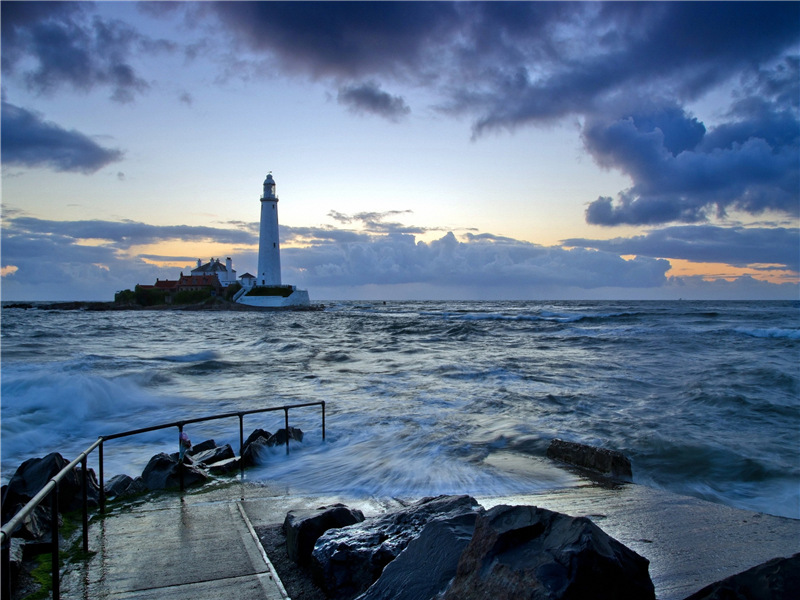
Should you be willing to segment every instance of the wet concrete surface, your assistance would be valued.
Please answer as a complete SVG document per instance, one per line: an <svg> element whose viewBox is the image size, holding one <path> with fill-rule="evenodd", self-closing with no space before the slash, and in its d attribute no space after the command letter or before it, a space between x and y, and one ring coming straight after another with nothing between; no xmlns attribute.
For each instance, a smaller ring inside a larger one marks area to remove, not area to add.
<svg viewBox="0 0 800 600"><path fill-rule="evenodd" d="M90 549L96 553L89 559L68 566L62 581L62 598L106 599L161 598L202 600L215 598L270 599L285 598L285 593L251 528L282 523L288 510L323 506L342 502L371 516L395 509L416 499L351 498L339 495L309 495L282 487L236 481L181 496L174 494L157 495L128 507L117 507L107 517L94 521L90 528ZM585 479L578 485L536 493L501 497L476 497L486 509L499 504L532 504L574 516L588 516L607 533L650 560L650 572L659 600L680 600L708 584L779 556L789 556L800 551L800 521L739 510L634 484L606 486Z"/></svg>

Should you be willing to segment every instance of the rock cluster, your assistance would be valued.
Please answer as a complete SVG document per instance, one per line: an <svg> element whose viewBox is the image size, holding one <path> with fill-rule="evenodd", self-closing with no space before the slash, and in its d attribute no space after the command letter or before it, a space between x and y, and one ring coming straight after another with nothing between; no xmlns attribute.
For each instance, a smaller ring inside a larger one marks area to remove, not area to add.
<svg viewBox="0 0 800 600"><path fill-rule="evenodd" d="M655 599L654 588L648 573L649 561L610 537L588 519L572 517L533 506L498 506L486 511L471 496L440 496L426 499L399 511L345 525L333 524L332 513L348 514L346 506L324 507L308 515L288 514L285 526L288 552L300 565L305 559L305 550L318 530L310 531L301 543L291 529L300 529L306 519L326 520L327 530L318 537L310 555L311 570L316 582L329 598L368 600L486 599L509 599L524 598L548 600L578 598Z"/></svg>

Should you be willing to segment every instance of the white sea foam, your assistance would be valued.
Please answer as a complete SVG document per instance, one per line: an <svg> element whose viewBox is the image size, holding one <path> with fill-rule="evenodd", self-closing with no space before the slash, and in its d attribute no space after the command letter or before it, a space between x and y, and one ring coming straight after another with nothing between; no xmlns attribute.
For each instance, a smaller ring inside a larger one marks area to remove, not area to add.
<svg viewBox="0 0 800 600"><path fill-rule="evenodd" d="M768 328L764 329L756 328L750 328L736 327L735 331L742 334L754 337L763 338L780 338L794 340L800 340L800 329L774 328Z"/></svg>

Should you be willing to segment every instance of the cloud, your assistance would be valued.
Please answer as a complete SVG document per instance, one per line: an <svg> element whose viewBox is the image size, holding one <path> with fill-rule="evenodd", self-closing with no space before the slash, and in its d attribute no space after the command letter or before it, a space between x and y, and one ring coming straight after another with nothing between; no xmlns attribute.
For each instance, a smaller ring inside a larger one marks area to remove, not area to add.
<svg viewBox="0 0 800 600"><path fill-rule="evenodd" d="M421 234L429 231L440 230L435 229L404 225L396 222L385 222L384 220L389 217L413 213L409 210L391 210L382 212L368 211L360 212L353 215L348 215L335 211L330 211L328 215L337 221L344 224L356 223L360 223L364 232L371 234Z"/></svg>
<svg viewBox="0 0 800 600"><path fill-rule="evenodd" d="M433 94L440 112L472 118L474 139L491 131L543 125L570 118L581 122L584 147L600 166L630 175L633 184L613 198L604 195L592 201L585 215L589 223L609 226L701 222L734 209L756 215L768 209L798 215L800 180L798 173L798 56L800 3L713 2L609 3L360 3L219 3L203 6L242 47L289 73L329 79L339 89L339 101L349 109L397 120L409 112L404 99L383 91L390 83L415 86ZM686 105L725 85L734 90L729 113L709 126L687 112Z"/></svg>
<svg viewBox="0 0 800 600"><path fill-rule="evenodd" d="M99 86L111 88L111 100L123 103L129 102L150 87L131 65L130 60L138 52L159 52L173 49L174 45L163 40L152 40L121 21L104 19L91 15L91 4L78 2L5 2L0 5L2 21L2 68L4 77L22 77L29 90L42 94L50 94L63 87L87 92Z"/></svg>
<svg viewBox="0 0 800 600"><path fill-rule="evenodd" d="M226 29L243 45L251 50L270 53L287 72L304 72L316 77L339 77L356 79L364 75L411 72L424 63L431 47L443 39L448 39L458 25L456 4L441 2L406 3L344 2L213 2L201 6L217 15Z"/></svg>
<svg viewBox="0 0 800 600"><path fill-rule="evenodd" d="M176 269L165 269L149 263L147 259L154 259L153 255L131 255L127 252L132 246L179 240L206 241L246 246L257 243L257 235L235 229L182 226L156 226L133 222L83 221L53 221L20 216L17 211L10 216L5 213L0 244L3 273L13 273L13 277L3 277L3 298L24 300L111 300L115 291L132 288L135 284L152 282L157 278L177 278ZM174 261L183 261L185 257L168 257ZM195 262L193 257L187 264Z"/></svg>
<svg viewBox="0 0 800 600"><path fill-rule="evenodd" d="M57 238L64 240L71 244L80 245L80 240L102 240L108 243L105 247L116 250L127 250L133 246L154 244L159 242L179 240L186 241L209 241L232 244L253 244L258 242L258 236L250 231L200 226L175 225L171 226L158 226L132 221L106 221L98 220L76 221L53 221L29 217L22 216L7 219L3 229L4 237L12 238L38 236Z"/></svg>
<svg viewBox="0 0 800 600"><path fill-rule="evenodd" d="M373 82L368 82L363 84L351 85L340 88L338 96L338 102L347 106L353 113L368 113L383 117L391 121L397 122L410 113L410 109L401 96L393 96L381 90L379 85Z"/></svg>
<svg viewBox="0 0 800 600"><path fill-rule="evenodd" d="M654 224L673 222L697 223L706 220L711 213L722 217L731 209L757 214L770 209L797 216L800 205L800 165L797 160L800 150L800 125L796 108L776 101L790 87L800 96L799 77L794 77L793 86L775 86L775 79L766 77L753 94L738 101L731 110L726 121L707 131L704 125L675 105L659 107L649 111L634 112L618 119L591 118L585 123L582 136L586 147L600 166L619 169L630 176L634 183L632 187L619 193L616 203L611 197L600 197L589 205L586 212L586 222L599 225ZM797 75L797 61L787 61L779 69L787 67Z"/></svg>
<svg viewBox="0 0 800 600"><path fill-rule="evenodd" d="M430 242L417 241L414 235L398 233L373 233L328 227L281 227L283 280L310 289L316 299L327 293L339 297L491 298L495 299L530 298L725 297L725 293L747 297L793 297L799 286L758 283L712 287L692 278L667 278L670 263L662 258L664 254L745 262L745 251L739 257L713 249L741 244L749 248L753 260L772 262L785 251L768 252L769 231L738 230L738 239L726 229L704 227L705 242L697 243L698 228L672 228L660 236L655 232L643 239L602 241L567 240L574 248L546 247L491 234L467 234L460 239L450 232ZM155 254L130 255L131 247L164 241L189 240L228 244L238 272L255 268L257 239L250 223L223 227L156 226L133 222L82 221L62 222L30 218L13 210L5 216L0 244L3 261L0 271L4 275L3 294L5 299L111 299L115 291L160 278L176 279L178 269L157 267L151 261L194 262L193 258ZM789 247L797 232L787 231L774 238L777 247ZM635 259L625 260L620 254L637 254Z"/></svg>
<svg viewBox="0 0 800 600"><path fill-rule="evenodd" d="M512 289L567 285L585 288L612 286L625 287L650 287L664 284L666 271L670 268L668 261L642 258L627 261L614 254L585 250L567 250L555 247L548 248L515 240L493 241L472 238L461 242L450 231L441 238L428 243L415 241L414 236L397 234L375 237L367 241L353 243L284 249L282 253L286 267L302 274L307 282L325 286L346 284L354 285L434 284L448 286L467 286L477 290L487 286Z"/></svg>
<svg viewBox="0 0 800 600"><path fill-rule="evenodd" d="M64 129L56 124L44 120L41 116L6 102L2 102L2 158L4 164L31 167L45 167L64 172L72 172L93 173L107 165L122 160L123 154L120 150L104 148L87 136L77 131Z"/></svg>
<svg viewBox="0 0 800 600"><path fill-rule="evenodd" d="M562 240L563 246L591 248L622 255L632 255L687 260L695 262L717 262L742 267L758 264L777 265L796 272L800 271L800 228L764 228L720 227L708 225L686 225L668 227L651 231L643 235L626 238L616 238L609 240L595 240L579 238Z"/></svg>
<svg viewBox="0 0 800 600"><path fill-rule="evenodd" d="M573 114L594 114L634 95L646 97L669 90L675 100L695 99L717 85L793 49L800 36L796 26L800 11L797 5L746 3L650 3L643 5L611 2L599 5L575 3L566 10L546 12L547 28L537 28L538 40L527 44L524 38L535 25L531 23L532 13L514 30L489 11L484 12L485 26L499 26L507 39L506 45L519 49L520 58L503 68L495 65L495 80L485 81L478 94L463 87L454 108L483 111L475 125L476 131L547 121ZM527 64L523 59L532 57L538 60Z"/></svg>

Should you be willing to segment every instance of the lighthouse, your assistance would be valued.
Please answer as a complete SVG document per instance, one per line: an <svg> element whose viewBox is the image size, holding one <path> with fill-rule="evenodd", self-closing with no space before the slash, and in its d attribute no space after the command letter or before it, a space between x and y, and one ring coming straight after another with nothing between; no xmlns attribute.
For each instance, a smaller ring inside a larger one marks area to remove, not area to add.
<svg viewBox="0 0 800 600"><path fill-rule="evenodd" d="M281 286L280 247L278 225L278 220L276 184L270 171L263 184L263 193L260 200L261 207L258 264L258 270L256 278L256 286Z"/></svg>
<svg viewBox="0 0 800 600"><path fill-rule="evenodd" d="M270 171L263 183L263 192L260 199L260 217L258 267L254 284L250 287L242 288L233 298L237 303L264 308L308 307L310 303L308 292L304 290L299 290L293 285L282 284L281 273L280 250L276 187L275 181Z"/></svg>

